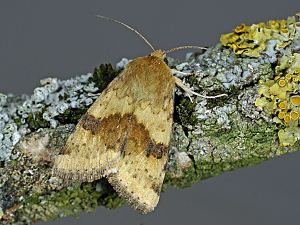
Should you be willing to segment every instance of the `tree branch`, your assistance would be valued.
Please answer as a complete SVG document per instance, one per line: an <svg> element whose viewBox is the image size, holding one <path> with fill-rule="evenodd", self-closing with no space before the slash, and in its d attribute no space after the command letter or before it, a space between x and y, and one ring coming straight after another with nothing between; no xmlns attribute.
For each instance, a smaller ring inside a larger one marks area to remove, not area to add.
<svg viewBox="0 0 300 225"><path fill-rule="evenodd" d="M186 61L180 62L168 57L169 66L181 71L196 74L180 78L195 91L205 95L229 94L228 96L215 99L208 99L192 96L192 101L178 88L175 93L175 107L173 131L166 177L164 183L164 191L170 186L187 187L200 180L242 167L254 165L270 158L298 150L300 134L298 123L299 105L296 100L299 93L300 69L300 26L296 16L288 18L285 22L275 21L250 26L242 25L238 27L231 34L222 35L221 43L203 52L190 54ZM40 220L50 220L76 214L80 212L93 210L100 205L110 208L120 207L124 204L104 178L90 183L67 183L56 177L51 177L51 170L55 156L59 154L68 136L79 119L112 79L116 76L129 60L123 59L114 70L110 65L102 65L91 74L80 76L67 80L59 80L55 78L44 79L31 96L0 95L0 217L2 224L31 224Z"/></svg>

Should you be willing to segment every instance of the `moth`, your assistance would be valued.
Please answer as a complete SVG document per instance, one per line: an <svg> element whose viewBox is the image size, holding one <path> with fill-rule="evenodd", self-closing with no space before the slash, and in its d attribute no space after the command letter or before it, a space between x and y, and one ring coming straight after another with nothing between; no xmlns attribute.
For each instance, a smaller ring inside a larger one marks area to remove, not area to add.
<svg viewBox="0 0 300 225"><path fill-rule="evenodd" d="M223 96L224 94L217 96L203 96L196 93L184 86L181 80L173 76L173 72L164 61L167 53L178 49L194 47L195 46L185 46L164 51L155 49L143 36L134 29L119 21L103 16L97 16L123 25L138 34L154 50L150 55L137 58L128 63L126 67L108 86L101 94L78 123L73 133L69 136L62 155L56 157L53 168L53 175L68 179L72 179L91 182L102 177L106 177L117 193L128 201L130 205L144 213L152 211L158 203L162 185L165 175L165 169L168 157L168 151L172 130L174 103L173 95L176 84L182 88L189 94L194 94L204 97L213 98Z"/></svg>

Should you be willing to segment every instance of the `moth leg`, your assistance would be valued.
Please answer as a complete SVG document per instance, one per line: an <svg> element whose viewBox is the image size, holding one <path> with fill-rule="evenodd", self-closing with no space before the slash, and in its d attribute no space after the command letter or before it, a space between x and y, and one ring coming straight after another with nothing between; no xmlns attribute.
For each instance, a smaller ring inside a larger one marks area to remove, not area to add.
<svg viewBox="0 0 300 225"><path fill-rule="evenodd" d="M198 93L193 91L188 87L184 84L182 80L174 76L175 81L176 85L186 92L186 93L190 99L191 101L192 102L193 102L191 98L192 95L195 95L203 98L210 99L214 99L220 97L227 96L227 94L223 94L212 96L210 96L202 95Z"/></svg>
<svg viewBox="0 0 300 225"><path fill-rule="evenodd" d="M205 74L195 71L197 72L183 72L175 69L171 69L171 71L173 75L176 74L180 75L180 77L185 77L193 75L202 76Z"/></svg>

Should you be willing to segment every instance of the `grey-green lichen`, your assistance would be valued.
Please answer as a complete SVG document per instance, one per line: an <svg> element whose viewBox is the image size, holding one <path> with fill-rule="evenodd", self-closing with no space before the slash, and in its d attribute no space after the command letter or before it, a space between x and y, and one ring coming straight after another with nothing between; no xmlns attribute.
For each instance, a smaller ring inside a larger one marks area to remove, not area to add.
<svg viewBox="0 0 300 225"><path fill-rule="evenodd" d="M11 157L11 153L14 146L20 139L24 135L41 128L45 128L50 127L54 128L63 123L62 118L66 112L70 117L69 111L76 112L77 110L81 111L93 103L97 96L97 88L94 83L89 81L93 74L88 74L64 81L53 78L48 78L41 81L41 86L36 88L31 96L22 96L21 98L10 95L6 96L5 104L0 107L0 138L1 142L0 147L0 161L7 161Z"/></svg>
<svg viewBox="0 0 300 225"><path fill-rule="evenodd" d="M233 51L230 45L223 46L219 44L200 54L189 54L185 62L168 59L169 66L184 72L195 72L192 76L180 77L191 89L205 95L228 94L228 96L215 99L208 99L192 96L192 103L182 90L175 89L175 106L173 132L170 146L166 177L163 188L165 191L169 186L186 187L200 180L237 168L254 165L264 160L298 150L299 142L295 141L293 146L282 146L278 137L279 127L273 123L270 114L255 105L256 98L260 98L262 81L272 80L281 73L285 75L286 71L297 70L299 63L293 63L293 57L297 58L300 48L300 40L296 26L288 40L282 43L281 36L274 35L263 41L263 48L255 46L248 51ZM2 224L31 224L39 220L50 220L71 215L75 215L82 211L90 211L101 205L110 208L115 208L123 205L124 201L119 198L105 179L87 183L66 182L52 175L51 170L55 157L60 154L65 142L78 120L106 86L130 60L122 59L115 70L111 65L102 65L91 74L79 76L69 80L62 81L54 78L42 80L40 87L36 88L31 96L0 95L0 220ZM298 22L288 19L288 30L291 24L298 26ZM243 31L244 38L247 31ZM291 138L289 134L284 138Z"/></svg>

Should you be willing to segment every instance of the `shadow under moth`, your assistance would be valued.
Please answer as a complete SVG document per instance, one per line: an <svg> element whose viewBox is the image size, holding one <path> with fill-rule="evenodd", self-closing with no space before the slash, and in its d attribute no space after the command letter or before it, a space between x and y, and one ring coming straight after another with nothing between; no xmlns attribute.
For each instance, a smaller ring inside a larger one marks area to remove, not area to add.
<svg viewBox="0 0 300 225"><path fill-rule="evenodd" d="M64 153L55 159L53 170L53 174L64 179L71 179L90 182L105 176L117 193L128 201L130 205L144 213L152 211L158 203L161 189L165 174L165 168L168 157L168 151L172 129L174 103L173 99L175 84L177 84L189 94L198 94L185 87L180 79L173 76L172 71L164 61L167 51L155 50L145 38L135 30L122 22L107 17L97 16L101 18L112 20L127 27L135 32L145 40L154 51L148 56L137 58L128 63L126 67L108 86L101 94L78 123L74 132L70 135L64 148ZM184 46L174 49L187 48L195 46ZM220 96L205 96L213 98ZM175 50L171 48L168 52Z"/></svg>

